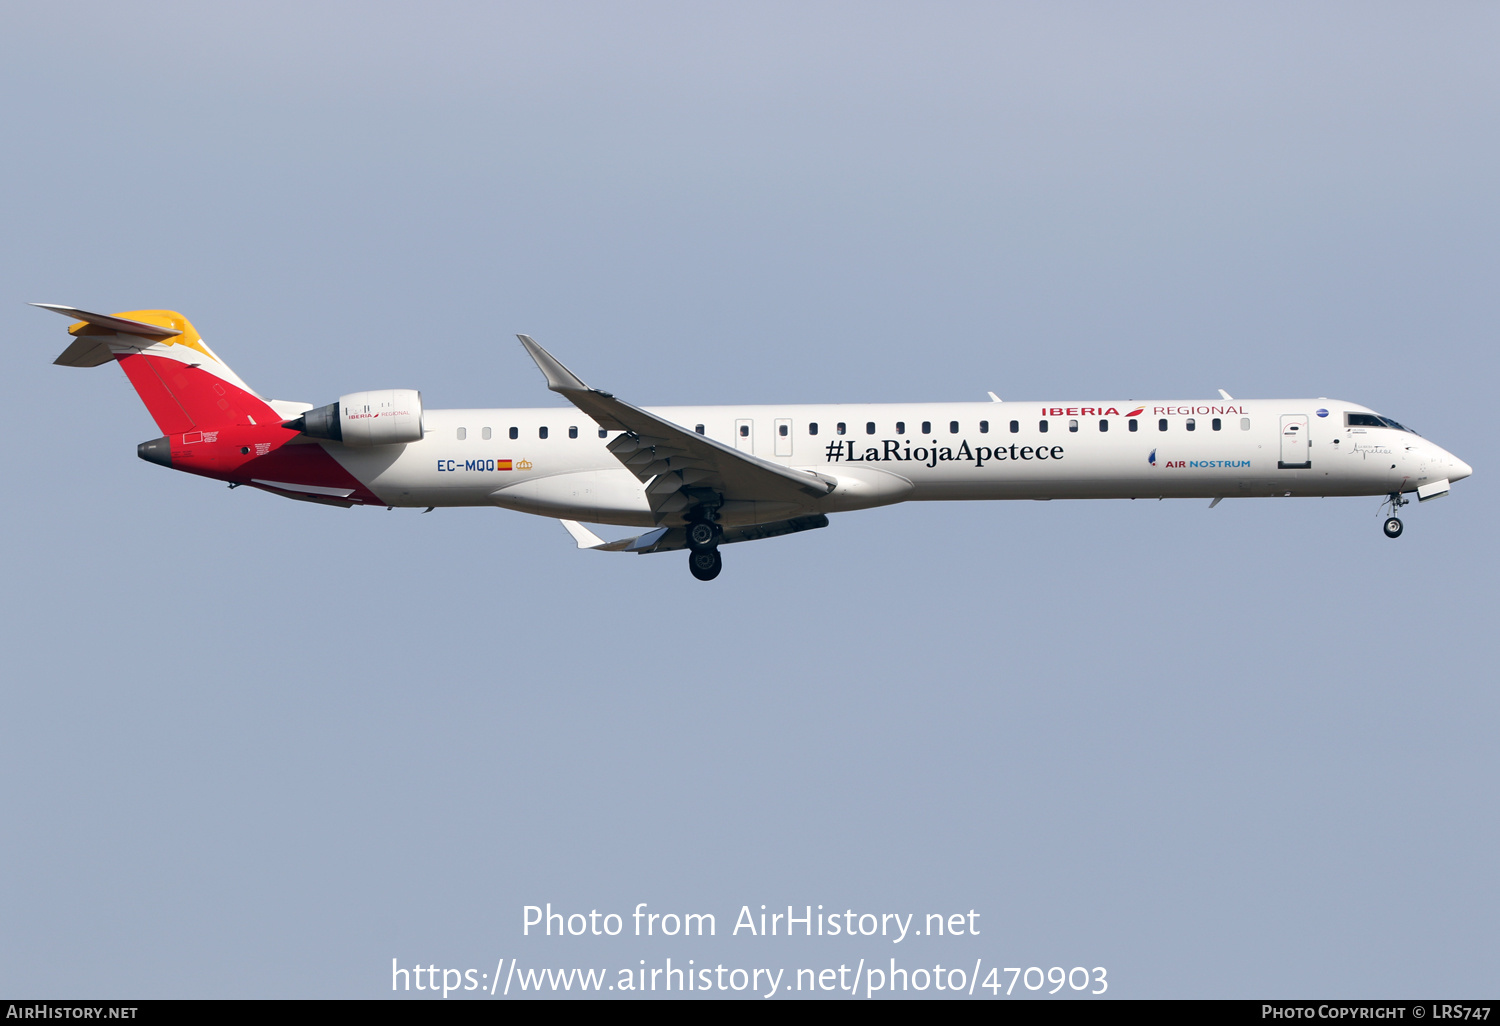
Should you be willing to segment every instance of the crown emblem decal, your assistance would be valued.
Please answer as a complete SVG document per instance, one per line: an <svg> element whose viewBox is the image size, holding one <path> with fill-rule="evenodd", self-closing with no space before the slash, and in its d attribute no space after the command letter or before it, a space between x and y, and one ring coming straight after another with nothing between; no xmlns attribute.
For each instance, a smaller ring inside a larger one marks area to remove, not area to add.
<svg viewBox="0 0 1500 1026"><path fill-rule="evenodd" d="M516 469L521 470L527 470L532 469L533 465L529 460L522 459L516 462L515 465Z"/></svg>

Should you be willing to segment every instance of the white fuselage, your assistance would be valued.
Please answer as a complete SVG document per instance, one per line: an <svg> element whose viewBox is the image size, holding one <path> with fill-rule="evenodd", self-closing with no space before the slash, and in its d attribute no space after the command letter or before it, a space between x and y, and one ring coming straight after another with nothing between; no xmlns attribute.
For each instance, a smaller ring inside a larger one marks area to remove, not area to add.
<svg viewBox="0 0 1500 1026"><path fill-rule="evenodd" d="M1065 403L1017 402L659 407L648 412L763 459L839 479L837 490L801 503L729 502L722 510L723 523L759 523L812 513L832 513L909 500L1045 499L1376 495L1413 491L1430 482L1462 479L1471 472L1464 462L1412 432L1388 427L1350 426L1348 415L1373 413L1363 406L1332 400L1221 400ZM651 512L644 486L605 446L620 432L603 432L576 408L425 410L421 441L363 449L319 441L345 468L390 506L494 505L537 514L608 524L651 526L680 522L681 517Z"/></svg>

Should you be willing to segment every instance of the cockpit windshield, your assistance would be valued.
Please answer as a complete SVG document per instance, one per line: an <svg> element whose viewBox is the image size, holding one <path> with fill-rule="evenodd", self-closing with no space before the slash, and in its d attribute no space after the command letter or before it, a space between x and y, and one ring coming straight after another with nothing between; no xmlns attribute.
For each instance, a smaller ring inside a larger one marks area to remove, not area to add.
<svg viewBox="0 0 1500 1026"><path fill-rule="evenodd" d="M1355 413L1346 413L1346 426L1353 428L1363 427L1368 428L1388 428L1414 434L1418 433L1389 418L1373 414Z"/></svg>

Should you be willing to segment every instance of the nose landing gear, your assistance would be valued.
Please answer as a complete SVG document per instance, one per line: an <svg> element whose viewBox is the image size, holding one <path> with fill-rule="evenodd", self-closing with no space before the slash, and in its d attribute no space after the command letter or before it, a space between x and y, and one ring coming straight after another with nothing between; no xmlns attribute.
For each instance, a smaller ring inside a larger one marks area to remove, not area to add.
<svg viewBox="0 0 1500 1026"><path fill-rule="evenodd" d="M1394 539L1400 537L1404 529L1403 522L1396 514L1402 506L1409 504L1409 500L1403 498L1399 492L1392 492L1386 502L1390 508L1390 514L1386 518L1383 525L1384 534L1389 538Z"/></svg>

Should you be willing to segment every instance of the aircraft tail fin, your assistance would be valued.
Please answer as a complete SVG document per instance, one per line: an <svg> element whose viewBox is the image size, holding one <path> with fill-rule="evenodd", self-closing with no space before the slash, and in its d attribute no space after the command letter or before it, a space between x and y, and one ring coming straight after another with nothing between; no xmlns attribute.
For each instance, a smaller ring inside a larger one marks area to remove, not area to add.
<svg viewBox="0 0 1500 1026"><path fill-rule="evenodd" d="M205 428L216 429L239 424L263 425L281 422L282 416L248 386L207 346L191 323L182 314L168 310L138 310L112 314L99 314L57 304L30 304L76 319L68 329L74 340L53 362L62 366L95 367L113 360L118 361L161 431L168 436Z"/></svg>

